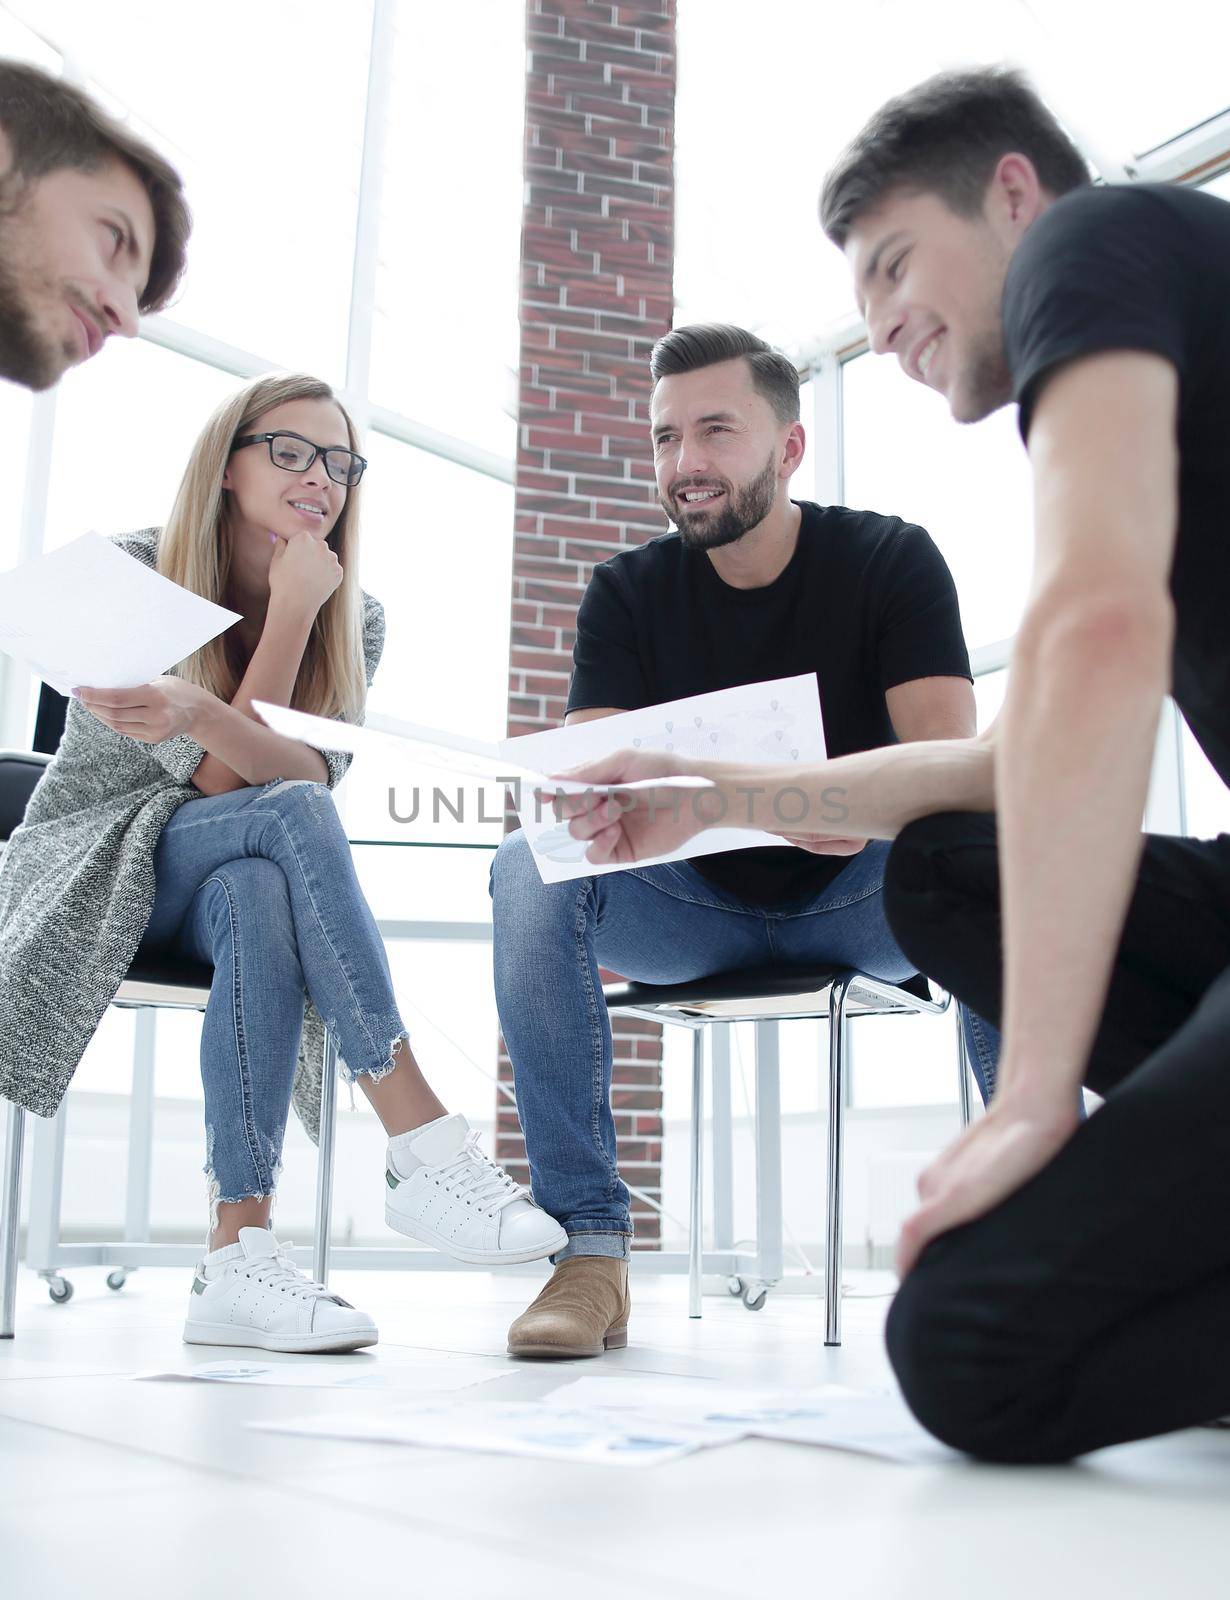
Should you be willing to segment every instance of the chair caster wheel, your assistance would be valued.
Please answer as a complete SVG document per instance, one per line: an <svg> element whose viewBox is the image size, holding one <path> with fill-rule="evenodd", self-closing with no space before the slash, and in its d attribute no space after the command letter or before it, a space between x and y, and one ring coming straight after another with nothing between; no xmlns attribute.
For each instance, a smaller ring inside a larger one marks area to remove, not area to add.
<svg viewBox="0 0 1230 1600"><path fill-rule="evenodd" d="M119 1268L109 1273L105 1280L107 1287L114 1291L119 1291L125 1286L128 1276L127 1269Z"/></svg>
<svg viewBox="0 0 1230 1600"><path fill-rule="evenodd" d="M57 1304L65 1304L72 1298L74 1291L74 1285L69 1281L57 1275L48 1280L48 1291L50 1299Z"/></svg>
<svg viewBox="0 0 1230 1600"><path fill-rule="evenodd" d="M744 1287L743 1280L736 1276L732 1276L727 1279L727 1290L730 1296L737 1298L741 1297L744 1291Z"/></svg>
<svg viewBox="0 0 1230 1600"><path fill-rule="evenodd" d="M767 1298L768 1290L767 1286L759 1285L750 1285L744 1288L742 1296L742 1302L745 1308L750 1311L760 1311L764 1306Z"/></svg>

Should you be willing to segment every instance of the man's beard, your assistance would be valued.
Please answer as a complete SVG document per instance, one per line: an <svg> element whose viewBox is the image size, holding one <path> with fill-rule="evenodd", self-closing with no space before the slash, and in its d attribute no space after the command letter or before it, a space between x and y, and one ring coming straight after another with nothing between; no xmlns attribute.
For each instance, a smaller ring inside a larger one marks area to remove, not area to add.
<svg viewBox="0 0 1230 1600"><path fill-rule="evenodd" d="M762 473L737 491L730 484L724 484L726 502L718 513L689 512L677 501L664 502L664 511L675 522L684 545L695 550L711 550L736 542L765 519L772 509L776 494L777 477L775 456L770 456Z"/></svg>
<svg viewBox="0 0 1230 1600"><path fill-rule="evenodd" d="M12 258L12 234L5 218L0 218L0 377L36 391L48 389L56 383L70 363L71 358L51 340L41 333L29 308L29 298Z"/></svg>

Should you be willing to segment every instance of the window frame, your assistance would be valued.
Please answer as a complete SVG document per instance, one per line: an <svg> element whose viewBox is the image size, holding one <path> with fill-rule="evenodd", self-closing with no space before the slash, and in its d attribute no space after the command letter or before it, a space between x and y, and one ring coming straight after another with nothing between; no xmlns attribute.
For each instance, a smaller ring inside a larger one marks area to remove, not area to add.
<svg viewBox="0 0 1230 1600"><path fill-rule="evenodd" d="M386 173L385 140L394 66L396 0L373 0L344 382L340 395L363 434L381 434L508 484L515 482L515 459L378 404L370 391L370 380L380 209ZM42 553L51 476L57 388L33 396L15 562L34 560ZM279 364L197 328L156 314L142 319L138 337L170 352L245 380L279 369ZM25 749L31 735L34 677L25 665L3 656L0 661L0 746ZM88 89L84 68L68 48L46 38L42 41L60 54L63 80Z"/></svg>

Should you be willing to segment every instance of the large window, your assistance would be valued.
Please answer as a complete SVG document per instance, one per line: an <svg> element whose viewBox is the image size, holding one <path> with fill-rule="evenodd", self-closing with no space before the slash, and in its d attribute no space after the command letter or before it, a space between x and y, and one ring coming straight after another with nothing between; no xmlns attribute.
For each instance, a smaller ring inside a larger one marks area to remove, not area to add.
<svg viewBox="0 0 1230 1600"><path fill-rule="evenodd" d="M91 530L109 534L165 524L193 444L213 409L237 387L231 374L146 341L111 341L102 356L69 375L57 391L43 548L54 549Z"/></svg>
<svg viewBox="0 0 1230 1600"><path fill-rule="evenodd" d="M739 321L789 352L811 377L803 393L810 456L795 481L795 491L899 516L927 527L953 571L975 667L979 725L988 726L1002 705L1010 643L1025 604L1032 564L1031 477L1011 407L974 427L955 427L941 398L904 379L895 362L866 355L846 263L820 232L816 205L825 174L867 117L887 98L942 68L1008 62L1024 67L1101 178L1113 182L1214 172L1211 191L1230 197L1230 89L1220 46L1225 27L1202 0L1178 0L1159 27L1156 7L1134 0L1113 9L1043 0L878 0L878 4L833 8L766 0L751 14L741 0L679 0L677 320ZM866 1107L953 1099L951 1022L930 1020L860 1026L854 1077L856 1103ZM1188 831L1205 834L1230 827L1230 796L1187 733L1181 741L1161 740L1153 795L1166 819L1178 819L1184 776ZM783 1027L784 1096L791 1111L823 1107L814 1026Z"/></svg>
<svg viewBox="0 0 1230 1600"><path fill-rule="evenodd" d="M975 427L955 427L943 398L906 379L894 358L864 355L842 366L845 503L923 524L944 554L957 586L967 641L971 647L1010 637L1017 625L1028 587L1032 540L1032 495L1028 461L1016 430L1015 413L1008 407Z"/></svg>
<svg viewBox="0 0 1230 1600"><path fill-rule="evenodd" d="M301 0L256 4L233 0L175 8L173 47L168 37L169 13L153 0L127 0L120 6L92 4L90 0L11 0L10 9L68 50L72 66L106 102L121 109L182 171L194 216L191 269L170 318L285 367L304 369L339 383L344 377L372 7L371 0ZM142 46L162 39L169 54Z"/></svg>
<svg viewBox="0 0 1230 1600"><path fill-rule="evenodd" d="M1153 0L1124 0L1112 7L1059 0L887 0L845 6L800 4L797 0L761 0L751 12L744 0L679 0L678 239L676 286L680 320L714 319L741 322L781 345L805 351L822 343L834 322L855 314L844 261L818 230L815 209L824 174L861 125L884 100L943 68L1006 62L1024 67L1104 177L1121 180L1139 156L1230 108L1224 17L1208 0L1177 0L1161 15Z"/></svg>
<svg viewBox="0 0 1230 1600"><path fill-rule="evenodd" d="M44 401L0 385L0 422L9 468L0 484L0 565L16 560L24 523L29 552L57 547L91 529L109 533L165 523L193 442L213 409L246 377L267 370L309 371L336 386L367 431L360 582L385 604L388 634L368 713L499 737L504 730L509 633L514 425L509 373L516 365L524 8L498 0L432 10L385 0L228 1L175 11L173 64L167 56L168 11L151 0L0 0L0 50L78 80L181 169L196 222L179 300L134 342L116 341ZM430 796L439 775L361 763L338 796L374 913L391 929L390 966L416 1046L445 1099L481 1123L494 1115L490 946L476 933L489 918L487 872L500 824L479 822L474 791L461 824ZM132 1023L115 1014L98 1030L76 1084L89 1091L127 1088ZM159 1093L195 1096L195 1019L160 1018L159 1031L178 1068L159 1071ZM33 701L28 675L8 672L3 743L28 745ZM421 820L410 826L391 820L389 790L404 807L416 777L423 788Z"/></svg>
<svg viewBox="0 0 1230 1600"><path fill-rule="evenodd" d="M521 221L523 5L487 0L482 4L433 7L428 31L422 6L397 6L385 147L398 180L384 184L381 200L371 385L378 403L509 456L514 449L515 374L518 358L516 307L517 239Z"/></svg>

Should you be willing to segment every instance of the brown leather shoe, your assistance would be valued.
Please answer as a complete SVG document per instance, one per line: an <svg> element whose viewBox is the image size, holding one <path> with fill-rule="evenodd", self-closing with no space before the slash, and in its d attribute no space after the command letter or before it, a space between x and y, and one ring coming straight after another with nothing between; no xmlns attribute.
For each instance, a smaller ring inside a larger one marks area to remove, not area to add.
<svg viewBox="0 0 1230 1600"><path fill-rule="evenodd" d="M580 1255L567 1258L556 1266L552 1276L529 1308L515 1320L509 1331L508 1350L511 1355L553 1359L599 1356L604 1350L626 1347L630 1303L627 1260L607 1257Z"/></svg>

